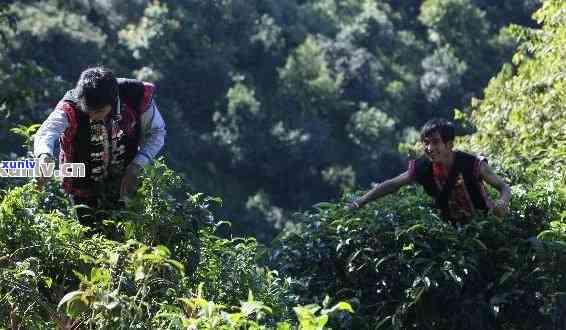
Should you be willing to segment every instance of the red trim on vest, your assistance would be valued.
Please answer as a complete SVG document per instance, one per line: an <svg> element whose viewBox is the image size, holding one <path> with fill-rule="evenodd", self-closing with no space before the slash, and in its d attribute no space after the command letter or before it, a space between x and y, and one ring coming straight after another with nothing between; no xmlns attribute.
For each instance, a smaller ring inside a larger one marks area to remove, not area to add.
<svg viewBox="0 0 566 330"><path fill-rule="evenodd" d="M60 164L69 163L73 162L73 156L74 152L73 147L73 143L77 130L78 122L75 109L71 103L66 101L60 101L55 108L62 111L66 114L69 125L60 138L60 153L59 158ZM63 178L62 183L65 191L78 197L87 197L91 194L82 190L74 188L70 179L68 178Z"/></svg>
<svg viewBox="0 0 566 330"><path fill-rule="evenodd" d="M65 131L63 137L66 142L72 142L75 136L77 129L77 125L78 121L76 115L75 109L71 103L66 101L62 101L58 103L56 109L62 110L66 114L69 125Z"/></svg>
<svg viewBox="0 0 566 330"><path fill-rule="evenodd" d="M150 105L153 98L153 94L155 90L155 86L153 84L143 81L144 87L144 96L139 108L140 110L139 116L140 114L140 116L148 110L149 106Z"/></svg>

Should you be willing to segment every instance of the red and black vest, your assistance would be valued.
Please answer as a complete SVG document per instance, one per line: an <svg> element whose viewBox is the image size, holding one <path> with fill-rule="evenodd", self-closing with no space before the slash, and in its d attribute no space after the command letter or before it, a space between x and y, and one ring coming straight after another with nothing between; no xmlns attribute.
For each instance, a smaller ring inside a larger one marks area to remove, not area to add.
<svg viewBox="0 0 566 330"><path fill-rule="evenodd" d="M423 156L415 161L414 166L414 173L415 179L424 189L427 194L434 198L435 202L435 207L441 210L444 215L448 214L449 201L457 180L463 178L466 193L474 209L479 210L486 211L490 208L489 203L482 180L479 173L479 160L476 156L460 151L454 151L454 163L450 172L447 176L445 184L440 189L435 179L433 169L433 163L427 158Z"/></svg>
<svg viewBox="0 0 566 330"><path fill-rule="evenodd" d="M88 115L79 109L75 90L68 91L56 107L66 113L69 125L60 139L60 163L85 163L86 174L85 178L63 178L63 187L66 192L78 197L92 197L101 193L101 187L110 182L118 182L117 189L119 189L119 183L126 167L136 155L140 144L141 136L141 127L140 120L141 116L148 108L151 102L155 88L153 84L137 80L118 78L119 100L104 121L96 124L91 122ZM103 164L101 160L96 158L103 154L101 150L97 149L100 144L101 136L108 140L107 146L111 148L106 156L111 158ZM102 129L104 134L94 134Z"/></svg>

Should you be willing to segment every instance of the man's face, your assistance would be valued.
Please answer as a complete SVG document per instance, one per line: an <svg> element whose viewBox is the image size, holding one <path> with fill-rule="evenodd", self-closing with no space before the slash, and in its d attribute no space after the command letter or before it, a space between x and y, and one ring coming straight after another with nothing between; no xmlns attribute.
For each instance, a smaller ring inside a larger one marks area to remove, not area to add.
<svg viewBox="0 0 566 330"><path fill-rule="evenodd" d="M425 154L426 154L430 161L437 163L442 163L446 162L449 158L452 151L453 145L452 141L445 143L438 132L436 132L430 136L423 138L422 142L424 149Z"/></svg>
<svg viewBox="0 0 566 330"><path fill-rule="evenodd" d="M104 120L104 119L106 116L112 109L111 105L107 105L90 112L88 112L88 114L91 120L100 121Z"/></svg>

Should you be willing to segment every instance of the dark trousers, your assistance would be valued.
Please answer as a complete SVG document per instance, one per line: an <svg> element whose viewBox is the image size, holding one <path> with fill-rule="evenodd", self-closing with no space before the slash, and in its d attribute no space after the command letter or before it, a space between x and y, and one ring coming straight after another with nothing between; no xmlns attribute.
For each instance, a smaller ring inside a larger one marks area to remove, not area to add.
<svg viewBox="0 0 566 330"><path fill-rule="evenodd" d="M91 233L94 234L98 233L103 234L109 237L115 237L114 233L108 233L103 226L103 220L108 219L112 210L118 210L124 207L123 202L118 201L118 196L111 198L104 196L85 198L72 195L69 195L71 203L75 207L74 210L75 216L82 225L92 228Z"/></svg>

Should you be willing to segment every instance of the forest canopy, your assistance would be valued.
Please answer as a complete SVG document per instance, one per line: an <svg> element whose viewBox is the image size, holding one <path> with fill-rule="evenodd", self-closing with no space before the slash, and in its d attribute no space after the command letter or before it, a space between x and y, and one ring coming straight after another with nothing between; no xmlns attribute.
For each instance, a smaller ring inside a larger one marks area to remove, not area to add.
<svg viewBox="0 0 566 330"><path fill-rule="evenodd" d="M0 135L2 160L29 158L35 130L87 66L109 66L119 76L151 81L157 85L156 101L168 127L164 157L143 169L140 187L128 208L114 213L105 222L103 235L93 235L73 217L73 207L53 180L40 192L29 179L0 179L0 329L96 328L321 329L562 329L566 327L566 259L566 3L559 0L437 0L415 1L326 0L128 1L7 0L0 4ZM487 156L492 167L511 184L511 212L502 219L481 214L468 224L455 227L441 220L420 188L412 186L354 213L344 209L344 204L374 183L400 173L419 152L419 128L432 116L453 120L457 127L456 148Z"/></svg>
<svg viewBox="0 0 566 330"><path fill-rule="evenodd" d="M185 174L190 183L200 191L224 197L223 215L235 219L233 228L268 242L290 219L292 212L396 174L406 165L407 155L398 151L400 146L415 143L419 127L431 117L453 118L455 108L470 113L470 98L480 97L487 83L511 58L517 40L509 32L509 24L533 27L538 24L529 17L540 4L535 0L508 1L452 0L405 1L327 0L299 1L246 0L214 1L46 1L8 1L5 5L0 62L4 122L1 134L7 142L0 152L22 154L25 150L13 148L20 142L8 129L21 124L40 123L86 67L101 64L110 67L119 76L148 80L158 85L156 100L166 119L168 132L165 152L173 168Z"/></svg>

